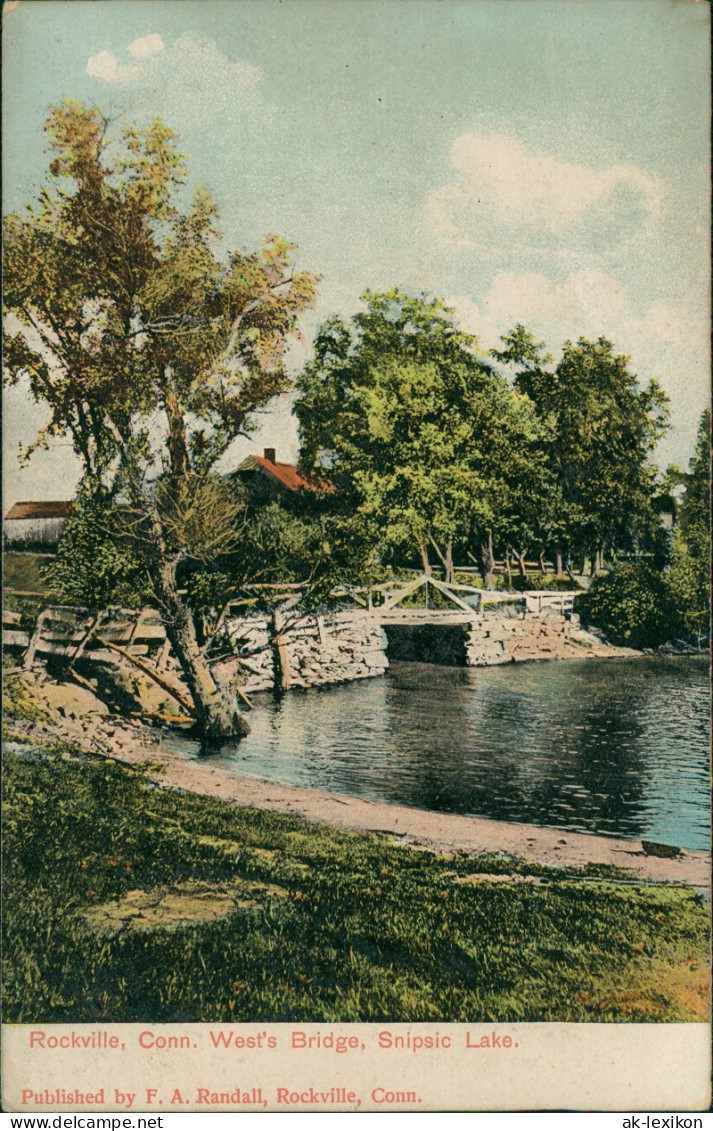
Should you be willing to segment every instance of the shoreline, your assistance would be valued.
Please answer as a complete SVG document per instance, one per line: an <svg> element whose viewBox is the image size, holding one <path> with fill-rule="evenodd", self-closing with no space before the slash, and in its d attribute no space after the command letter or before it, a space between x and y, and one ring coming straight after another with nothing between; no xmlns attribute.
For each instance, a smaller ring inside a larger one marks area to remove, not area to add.
<svg viewBox="0 0 713 1131"><path fill-rule="evenodd" d="M639 840L568 831L552 827L430 811L393 803L289 785L225 770L220 764L192 760L163 746L161 733L137 721L107 715L105 706L88 692L68 684L44 683L34 688L47 708L48 721L6 718L7 739L28 743L71 743L87 751L142 770L147 780L166 788L212 797L238 807L267 809L352 832L387 834L402 844L444 853L464 852L476 856L491 852L536 864L569 866L612 865L630 874L632 880L711 888L711 853L684 849L674 858L647 856Z"/></svg>
<svg viewBox="0 0 713 1131"><path fill-rule="evenodd" d="M157 753L163 765L150 768L147 777L165 787L214 797L238 806L268 809L348 831L391 835L402 843L445 853L464 852L474 855L497 853L533 863L564 866L611 865L628 872L636 879L706 888L711 886L711 855L702 851L682 850L680 855L672 859L647 856L640 841L564 830L558 828L418 809L394 803L313 790L226 771L216 766L189 761L160 747Z"/></svg>

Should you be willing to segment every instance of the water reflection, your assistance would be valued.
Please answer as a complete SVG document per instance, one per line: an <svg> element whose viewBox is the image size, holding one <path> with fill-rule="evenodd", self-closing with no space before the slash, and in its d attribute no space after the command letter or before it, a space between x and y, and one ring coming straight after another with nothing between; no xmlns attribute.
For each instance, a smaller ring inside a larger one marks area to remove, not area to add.
<svg viewBox="0 0 713 1131"><path fill-rule="evenodd" d="M419 664L395 664L386 678L326 689L291 693L279 699L261 695L249 738L220 752L221 759L234 770L288 783L394 801L423 808L551 825L568 829L656 839L690 848L707 848L709 843L708 668L703 658L657 658L587 661L472 670ZM183 743L185 754L196 757L196 747Z"/></svg>

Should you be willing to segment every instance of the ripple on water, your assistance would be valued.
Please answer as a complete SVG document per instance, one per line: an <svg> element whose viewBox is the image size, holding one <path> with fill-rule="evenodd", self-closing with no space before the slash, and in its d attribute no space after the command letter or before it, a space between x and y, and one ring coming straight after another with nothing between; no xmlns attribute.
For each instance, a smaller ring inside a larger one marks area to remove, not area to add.
<svg viewBox="0 0 713 1131"><path fill-rule="evenodd" d="M281 782L439 810L636 838L642 836L692 849L707 849L710 837L709 718L708 666L704 658L653 657L633 660L588 661L472 669L413 664L394 665L386 677L281 697L256 696L257 708L251 715L252 734L238 745L228 745L217 755L227 768ZM180 738L169 743L189 757L199 757L197 747Z"/></svg>

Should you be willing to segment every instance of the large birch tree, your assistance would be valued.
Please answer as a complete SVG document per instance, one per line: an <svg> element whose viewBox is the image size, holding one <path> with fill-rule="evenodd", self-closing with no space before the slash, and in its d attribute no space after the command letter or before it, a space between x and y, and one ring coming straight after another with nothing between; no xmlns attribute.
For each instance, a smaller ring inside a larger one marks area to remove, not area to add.
<svg viewBox="0 0 713 1131"><path fill-rule="evenodd" d="M236 504L226 483L214 473L215 464L235 438L250 432L252 414L290 385L284 366L284 347L315 292L316 276L293 268L294 247L281 238L268 237L259 252L223 251L216 229L216 205L203 188L186 198L186 171L174 134L158 119L144 131L127 126L117 141L100 112L73 101L49 108L45 129L51 154L48 179L35 204L5 221L5 379L11 383L27 380L33 397L49 409L49 422L32 447L46 444L49 438L69 435L84 468L84 488L127 506L133 534L168 635L194 701L198 729L207 737L246 734L248 727L231 696L216 684L198 643L191 613L179 590L177 572L184 561L208 559L235 538Z"/></svg>

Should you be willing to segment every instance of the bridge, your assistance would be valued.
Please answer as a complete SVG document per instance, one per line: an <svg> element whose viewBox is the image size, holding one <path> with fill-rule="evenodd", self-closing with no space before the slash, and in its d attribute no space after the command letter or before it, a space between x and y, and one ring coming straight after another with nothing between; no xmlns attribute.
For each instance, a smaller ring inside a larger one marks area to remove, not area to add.
<svg viewBox="0 0 713 1131"><path fill-rule="evenodd" d="M469 625L478 622L485 609L505 605L519 604L523 612L540 613L550 610L561 613L572 612L577 591L556 591L548 590L528 591L517 595L511 592L485 591L470 585L454 582L445 583L429 575L424 574L391 592L387 587L379 587L385 594L383 604L373 607L382 624L441 625ZM401 606L404 600L417 598L418 590L423 590L424 604ZM435 606L431 597L431 592L441 598ZM443 597L449 604L443 608Z"/></svg>
<svg viewBox="0 0 713 1131"><path fill-rule="evenodd" d="M572 610L576 591L533 591L518 593L479 590L475 586L422 574L407 581L398 578L371 588L342 587L332 595L351 598L359 607L321 614L303 612L297 607L304 585L276 586L274 611L258 613L252 600L237 602L235 610L226 609L218 650L205 649L208 664L234 673L237 695L274 687L279 668L280 686L309 686L382 674L387 658L473 666L549 656L566 642L553 637L565 633L565 616L547 617L548 611L564 614ZM100 611L56 605L41 610L32 633L27 632L17 612L3 613L4 646L24 654L24 666L29 669L37 662L59 664L65 676L89 688L88 677L98 678L110 668L129 662L190 714L192 707L180 668L172 652L160 614L153 608L135 610L112 608ZM544 634L548 645L534 639Z"/></svg>

